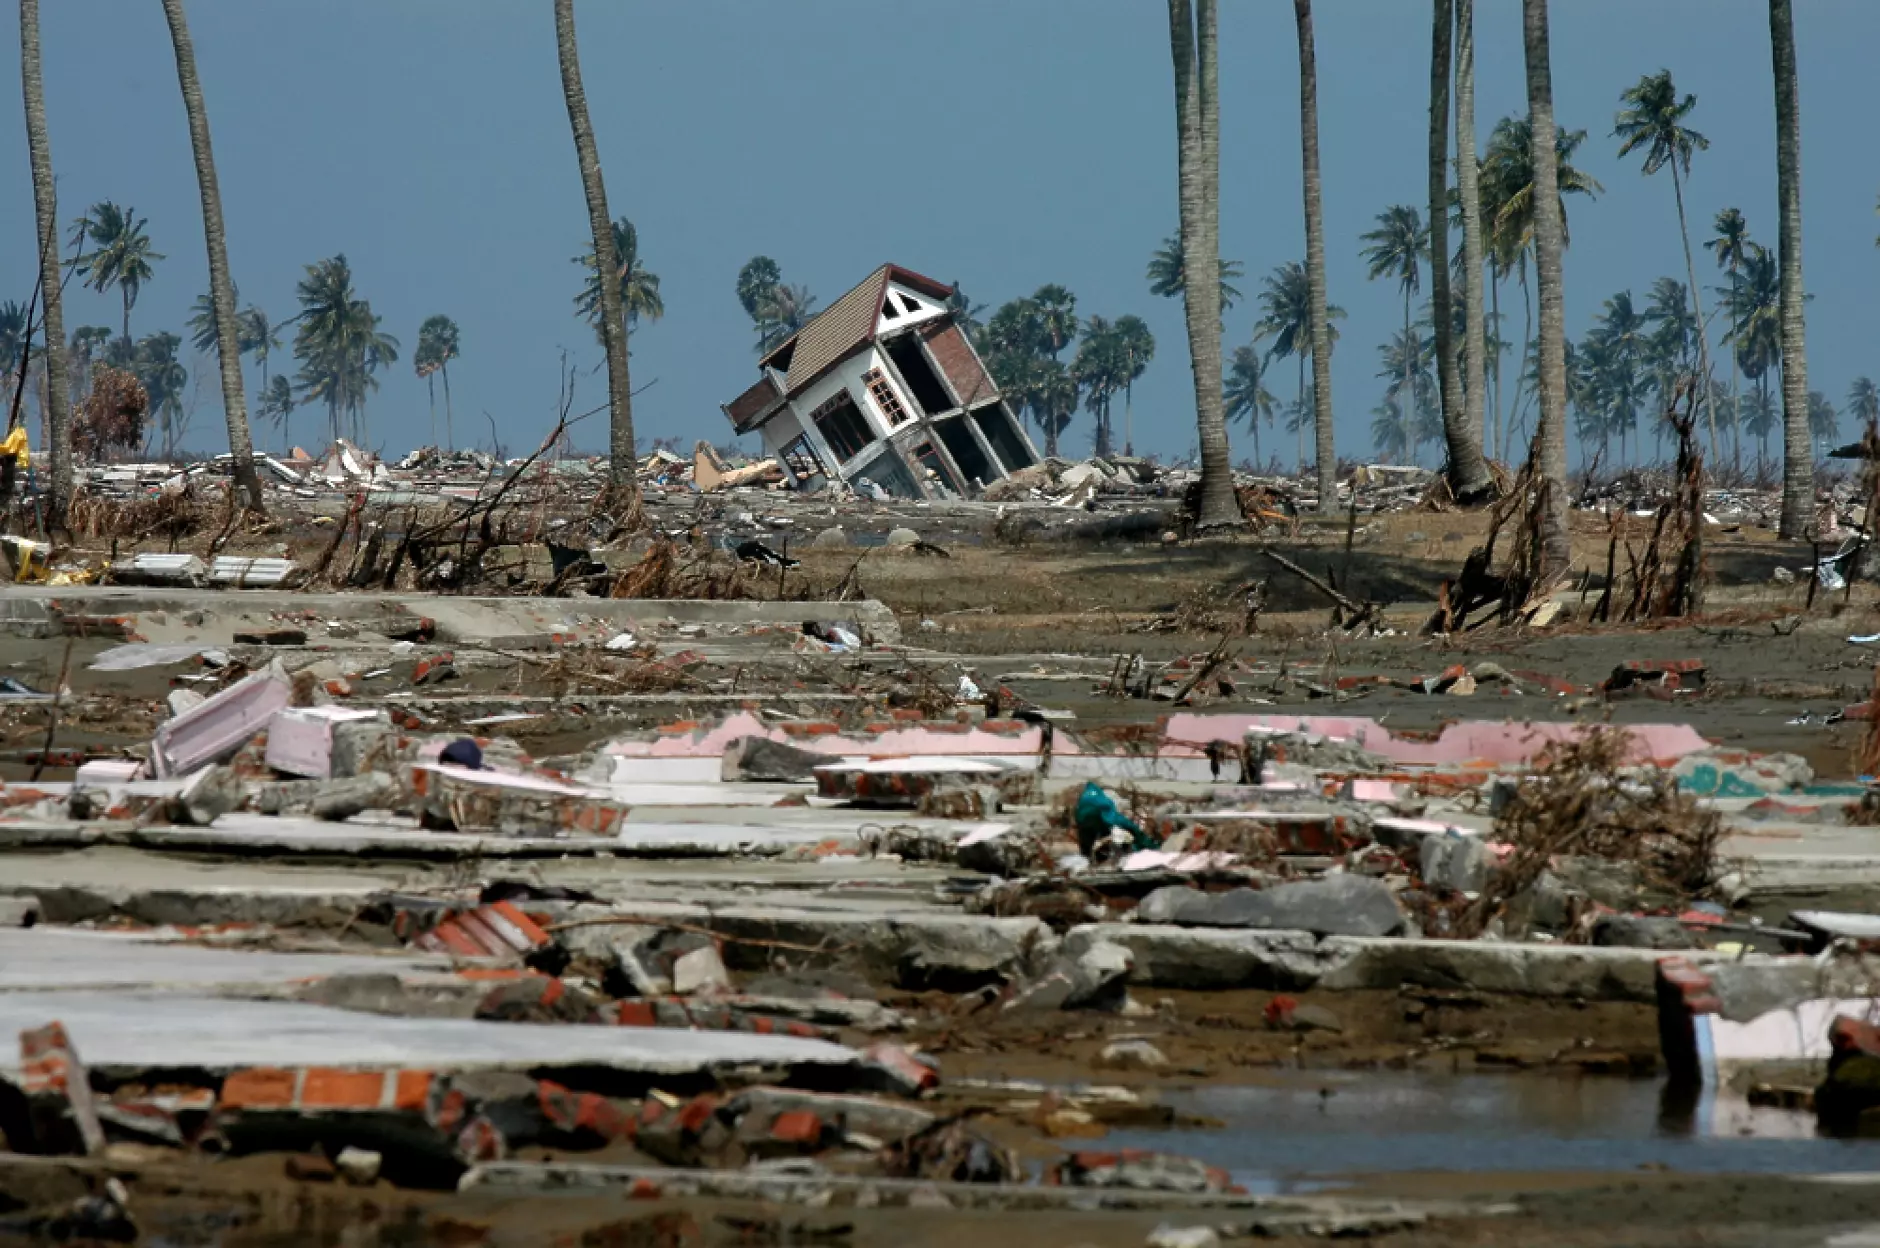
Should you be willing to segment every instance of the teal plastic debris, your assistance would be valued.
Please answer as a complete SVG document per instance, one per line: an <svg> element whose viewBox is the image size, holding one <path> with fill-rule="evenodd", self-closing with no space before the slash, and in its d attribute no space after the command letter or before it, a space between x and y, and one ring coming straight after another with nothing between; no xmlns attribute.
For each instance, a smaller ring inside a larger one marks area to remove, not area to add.
<svg viewBox="0 0 1880 1248"><path fill-rule="evenodd" d="M1135 849L1150 848L1155 844L1154 839L1119 809L1111 795L1094 782L1087 782L1079 796L1074 813L1080 850L1086 856L1090 855L1095 845L1114 829L1123 829L1133 834Z"/></svg>

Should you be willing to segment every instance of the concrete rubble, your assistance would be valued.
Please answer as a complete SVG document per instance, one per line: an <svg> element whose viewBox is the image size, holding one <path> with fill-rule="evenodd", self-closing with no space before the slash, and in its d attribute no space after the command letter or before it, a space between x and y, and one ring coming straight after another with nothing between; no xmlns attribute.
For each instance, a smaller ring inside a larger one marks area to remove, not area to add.
<svg viewBox="0 0 1880 1248"><path fill-rule="evenodd" d="M21 694L19 723L56 729L0 777L0 1104L12 1153L91 1159L134 1145L173 1160L277 1154L295 1181L501 1191L559 1188L890 1208L1167 1210L1231 1234L1417 1226L1434 1207L1262 1203L1231 1172L1167 1150L1099 1144L1110 1131L1170 1129L1164 1083L1207 1080L1234 1065L1343 1060L1543 1065L1632 1074L1658 1069L1709 1094L1775 1082L1854 1088L1880 1044L1864 1020L1880 993L1858 964L1880 925L1838 890L1880 885L1859 833L1867 786L1817 782L1811 752L1736 748L1675 711L1725 679L1699 659L1603 657L1592 677L1474 658L1373 674L1335 656L1015 654L941 650L931 616L894 612L845 583L822 598L681 596L722 572L746 586L792 571L791 549L865 549L873 559L946 559L945 524L1051 535L1128 525L1172 542L1191 474L1134 460L1042 461L914 517L797 498L776 460L655 451L639 466L656 535L616 547L598 520L491 542L469 580L462 553L393 554L438 499L468 515L508 487L512 509L601 489L601 465L422 450L391 464L346 444L269 463L268 491L306 504L354 548L342 577L307 556L138 553L105 569L46 563L65 582L0 593L0 635L73 653L63 680ZM1540 1058L1495 1048L1479 1020L1530 1013L1562 1033L1587 1012L1648 1046L1555 1034ZM1343 485L1352 522L1410 508L1431 489L1428 473L1365 467ZM93 482L128 505L202 493L215 465L179 474L118 465ZM1301 481L1244 479L1244 502L1277 529L1315 502ZM137 734L89 731L107 697L146 707ZM684 546L696 554L651 596L618 591ZM1880 1111L1853 1094L1819 1102L1838 1130ZM1538 796L1571 792L1576 828L1547 826ZM375 580L395 558L427 560L419 581ZM1609 726L1558 708L1584 699L1620 709ZM687 533L701 498L720 508L708 537ZM1151 1243L1207 1243L1173 1223Z"/></svg>

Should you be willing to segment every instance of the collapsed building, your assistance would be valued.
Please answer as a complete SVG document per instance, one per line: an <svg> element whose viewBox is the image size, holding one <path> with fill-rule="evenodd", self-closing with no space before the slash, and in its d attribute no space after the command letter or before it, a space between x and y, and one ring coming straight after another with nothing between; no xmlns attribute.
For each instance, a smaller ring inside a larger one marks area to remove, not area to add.
<svg viewBox="0 0 1880 1248"><path fill-rule="evenodd" d="M795 488L813 493L833 482L905 498L971 497L992 482L1037 462L1038 456L948 304L954 288L895 265L885 264L760 359L760 380L722 407L737 434L760 433L766 455L775 457Z"/></svg>

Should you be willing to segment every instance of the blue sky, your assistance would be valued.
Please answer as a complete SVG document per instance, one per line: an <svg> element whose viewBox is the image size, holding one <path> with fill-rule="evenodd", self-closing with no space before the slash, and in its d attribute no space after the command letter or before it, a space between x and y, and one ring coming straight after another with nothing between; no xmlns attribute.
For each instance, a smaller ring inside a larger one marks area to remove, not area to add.
<svg viewBox="0 0 1880 1248"><path fill-rule="evenodd" d="M974 300L994 305L1048 281L1070 286L1082 312L1146 317L1159 349L1134 398L1139 449L1180 455L1194 442L1180 303L1148 294L1143 265L1177 220L1166 8L1155 0L954 0L937 6L854 0L581 1L577 8L586 80L614 212L634 219L669 313L634 336L640 438L725 439L720 404L755 378L750 327L732 292L737 269L761 251L827 303L886 259L962 285ZM374 442L395 452L430 439L430 404L409 363L421 319L445 311L461 324L463 357L452 370L458 436L523 452L553 424L560 350L591 368L599 352L571 306L587 222L558 81L549 5L478 0L191 0L189 10L216 146L234 273L244 298L285 319L302 266L339 251L405 353L367 409ZM1597 202L1573 201L1566 275L1569 332L1578 337L1607 295L1684 272L1669 181L1619 162L1609 132L1621 90L1664 65L1700 100L1692 123L1710 137L1686 192L1698 238L1720 207L1741 206L1756 238L1775 242L1774 146L1766 3L1755 0L1555 0L1552 49L1560 122L1591 131L1580 163L1607 187ZM105 197L136 206L166 259L133 312L133 331L177 330L207 282L196 181L161 8L118 0L53 0L42 7L42 44L62 219ZM1429 6L1402 0L1319 0L1317 20L1329 294L1350 313L1333 365L1340 454L1368 454L1377 348L1402 318L1395 285L1366 282L1357 238L1389 203L1425 201ZM1840 402L1855 375L1880 371L1869 345L1880 136L1868 122L1880 3L1812 0L1796 7L1802 94L1811 384ZM1224 0L1222 27L1222 253L1245 263L1249 295L1263 272L1303 254L1294 24L1283 0ZM1524 106L1518 3L1478 0L1478 130ZM0 271L0 298L26 299L33 285L32 201L18 110L0 132L0 160L17 172L0 191L0 232L16 241ZM219 391L202 360L191 444L219 443ZM117 325L116 298L69 288L65 323ZM1228 314L1229 345L1246 340L1255 313L1245 304ZM604 377L586 375L576 405L602 401ZM321 416L297 413L296 440L312 443ZM6 57L0 91L17 101L17 60ZM1066 449L1087 448L1089 417L1079 415ZM1290 399L1294 370L1282 362L1271 388ZM1509 338L1519 334L1519 294L1508 289Z"/></svg>

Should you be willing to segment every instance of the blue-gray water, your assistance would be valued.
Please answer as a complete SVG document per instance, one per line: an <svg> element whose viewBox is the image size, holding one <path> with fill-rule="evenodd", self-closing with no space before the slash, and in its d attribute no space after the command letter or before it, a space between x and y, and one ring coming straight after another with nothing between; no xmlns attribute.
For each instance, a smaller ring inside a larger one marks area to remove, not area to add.
<svg viewBox="0 0 1880 1248"><path fill-rule="evenodd" d="M1226 1169L1252 1192L1286 1192L1320 1187L1349 1175L1426 1170L1479 1171L1624 1171L1649 1166L1692 1172L1789 1173L1880 1169L1880 1140L1845 1141L1817 1137L1812 1115L1749 1107L1739 1100L1680 1106L1666 1101L1654 1081L1505 1074L1440 1075L1381 1071L1274 1071L1258 1085L1210 1088L1168 1095L1177 1108L1224 1122L1222 1129L1117 1132L1098 1147L1158 1149L1193 1156Z"/></svg>

